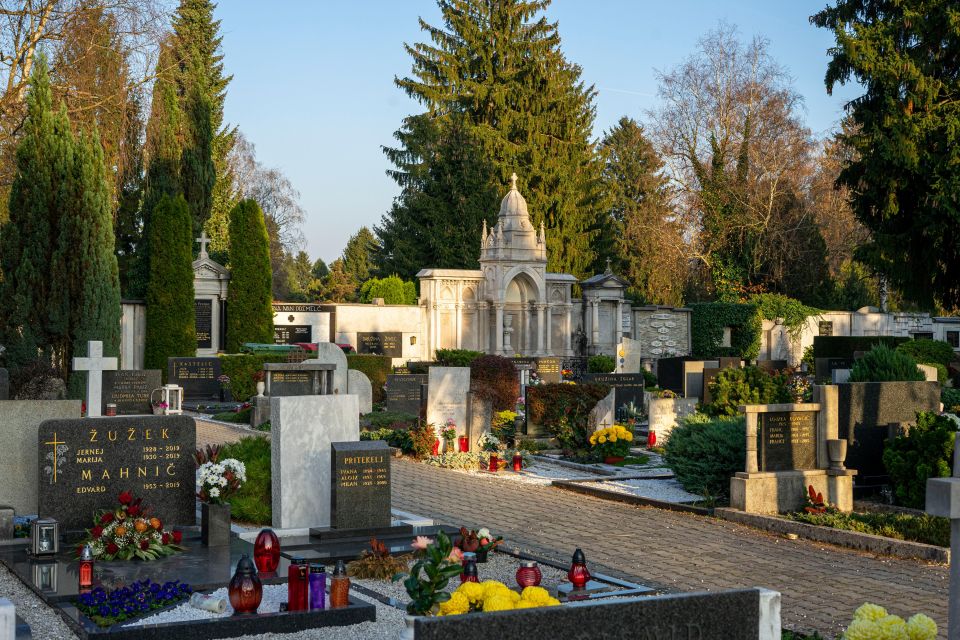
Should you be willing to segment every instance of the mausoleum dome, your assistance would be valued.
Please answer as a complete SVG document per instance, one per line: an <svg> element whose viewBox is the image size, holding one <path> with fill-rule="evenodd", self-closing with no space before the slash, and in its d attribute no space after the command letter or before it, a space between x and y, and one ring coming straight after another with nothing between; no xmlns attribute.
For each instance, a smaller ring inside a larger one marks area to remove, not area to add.
<svg viewBox="0 0 960 640"><path fill-rule="evenodd" d="M527 205L526 201L517 189L516 182L518 176L514 173L511 177L511 188L502 200L499 212L499 220L504 231L534 230L530 222Z"/></svg>

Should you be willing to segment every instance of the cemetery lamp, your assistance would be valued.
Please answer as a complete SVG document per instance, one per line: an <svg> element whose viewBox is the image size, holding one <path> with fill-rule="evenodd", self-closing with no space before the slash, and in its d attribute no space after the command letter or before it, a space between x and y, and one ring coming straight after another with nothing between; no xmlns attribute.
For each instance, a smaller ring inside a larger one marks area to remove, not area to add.
<svg viewBox="0 0 960 640"><path fill-rule="evenodd" d="M178 415L182 413L183 388L174 384L168 384L163 386L163 399L167 404L166 415Z"/></svg>
<svg viewBox="0 0 960 640"><path fill-rule="evenodd" d="M568 572L568 578L575 589L583 589L591 577L590 573L586 566L585 555L581 549L577 548L573 556L571 566Z"/></svg>
<svg viewBox="0 0 960 640"><path fill-rule="evenodd" d="M262 599L263 588L255 567L248 555L243 554L237 565L235 573L229 584L228 590L230 603L234 610L234 615L247 615L256 613Z"/></svg>
<svg viewBox="0 0 960 640"><path fill-rule="evenodd" d="M56 555L59 551L59 525L57 521L51 518L38 518L31 523L31 552L33 556L38 557Z"/></svg>
<svg viewBox="0 0 960 640"><path fill-rule="evenodd" d="M88 544L83 547L79 563L79 587L84 588L88 588L92 586L93 582L93 577L94 559L91 546Z"/></svg>
<svg viewBox="0 0 960 640"><path fill-rule="evenodd" d="M275 572L279 564L281 548L279 538L271 528L265 528L259 534L256 539L254 547L254 558L258 571L262 573L270 573Z"/></svg>

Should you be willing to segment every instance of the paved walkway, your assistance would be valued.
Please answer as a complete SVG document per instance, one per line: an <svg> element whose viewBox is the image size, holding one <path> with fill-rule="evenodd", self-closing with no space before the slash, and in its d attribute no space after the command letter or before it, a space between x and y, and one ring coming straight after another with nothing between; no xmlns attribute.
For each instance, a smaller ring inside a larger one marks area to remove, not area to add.
<svg viewBox="0 0 960 640"><path fill-rule="evenodd" d="M466 475L396 458L393 465L393 507L455 524L489 527L513 546L566 564L576 547L583 548L589 564L601 571L669 591L714 590L761 586L782 592L784 627L808 633L816 630L828 637L839 634L858 606L867 600L887 607L891 612L906 617L920 611L935 618L945 637L949 577L947 568L912 561L874 556L802 540L793 541L717 519L626 505L552 488Z"/></svg>

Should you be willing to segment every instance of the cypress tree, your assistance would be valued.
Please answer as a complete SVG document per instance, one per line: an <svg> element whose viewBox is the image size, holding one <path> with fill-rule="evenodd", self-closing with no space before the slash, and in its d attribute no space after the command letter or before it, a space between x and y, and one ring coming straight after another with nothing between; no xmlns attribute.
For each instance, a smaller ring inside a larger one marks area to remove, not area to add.
<svg viewBox="0 0 960 640"><path fill-rule="evenodd" d="M162 195L152 213L149 243L151 249L149 282L146 293L146 317L145 368L165 370L168 357L192 356L196 353L195 314L192 259L193 236L189 209L182 196Z"/></svg>
<svg viewBox="0 0 960 640"><path fill-rule="evenodd" d="M227 352L238 352L244 342L273 343L272 277L268 236L263 214L258 204L253 199L246 199L237 204L231 212L229 233L230 237L231 277L228 295L227 336Z"/></svg>
<svg viewBox="0 0 960 640"><path fill-rule="evenodd" d="M117 259L114 253L114 237L109 179L104 162L104 154L96 129L92 135L81 134L76 141L76 181L73 186L75 205L63 225L63 231L60 235L60 248L70 279L67 284L70 303L70 346L65 359L69 364L75 355L87 355L87 341L98 340L104 342L104 355L119 356L121 314L119 277ZM77 372L70 375L70 393L72 397L82 397L87 373Z"/></svg>
<svg viewBox="0 0 960 640"><path fill-rule="evenodd" d="M482 159L489 164L493 175L490 186L502 195L511 173L516 172L536 227L543 220L547 227L549 269L585 276L593 266L594 254L591 245L599 225L602 207L599 179L600 168L591 139L594 116L594 88L582 84L580 68L563 58L556 24L548 22L541 13L549 4L549 0L506 0L494 3L483 0L437 0L444 20L442 29L420 21L432 42L405 47L413 59L413 76L395 80L397 85L427 109L420 117L444 123L460 117L479 148ZM401 147L384 150L397 169L391 174L403 188L428 172L424 168L440 159L419 154L422 146L417 139L424 132L415 115L396 134ZM446 212L447 223L458 228L461 223L452 210ZM496 212L498 200L494 196L486 206ZM386 216L403 220L396 209ZM393 244L382 236L384 246ZM402 227L391 231L403 234Z"/></svg>
<svg viewBox="0 0 960 640"><path fill-rule="evenodd" d="M59 115L54 113L46 58L40 55L34 66L26 100L27 110L21 141L16 150L16 171L9 198L9 219L0 230L0 262L3 278L0 282L0 297L3 301L2 336L7 364L15 368L37 359L45 352L48 358L53 356L54 336L63 334L63 313L59 310L51 314L51 304L61 299L56 295L63 272L54 264L55 232L59 227L63 195L61 189L67 177L72 147L69 126L62 111Z"/></svg>

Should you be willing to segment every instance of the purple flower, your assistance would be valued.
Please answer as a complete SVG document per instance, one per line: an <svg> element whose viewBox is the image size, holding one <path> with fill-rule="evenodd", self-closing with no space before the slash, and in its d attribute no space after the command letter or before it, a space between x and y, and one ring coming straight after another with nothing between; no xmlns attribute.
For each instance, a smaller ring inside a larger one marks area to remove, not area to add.
<svg viewBox="0 0 960 640"><path fill-rule="evenodd" d="M110 615L112 608L107 605L103 604L99 606L98 611L99 615L106 617Z"/></svg>

